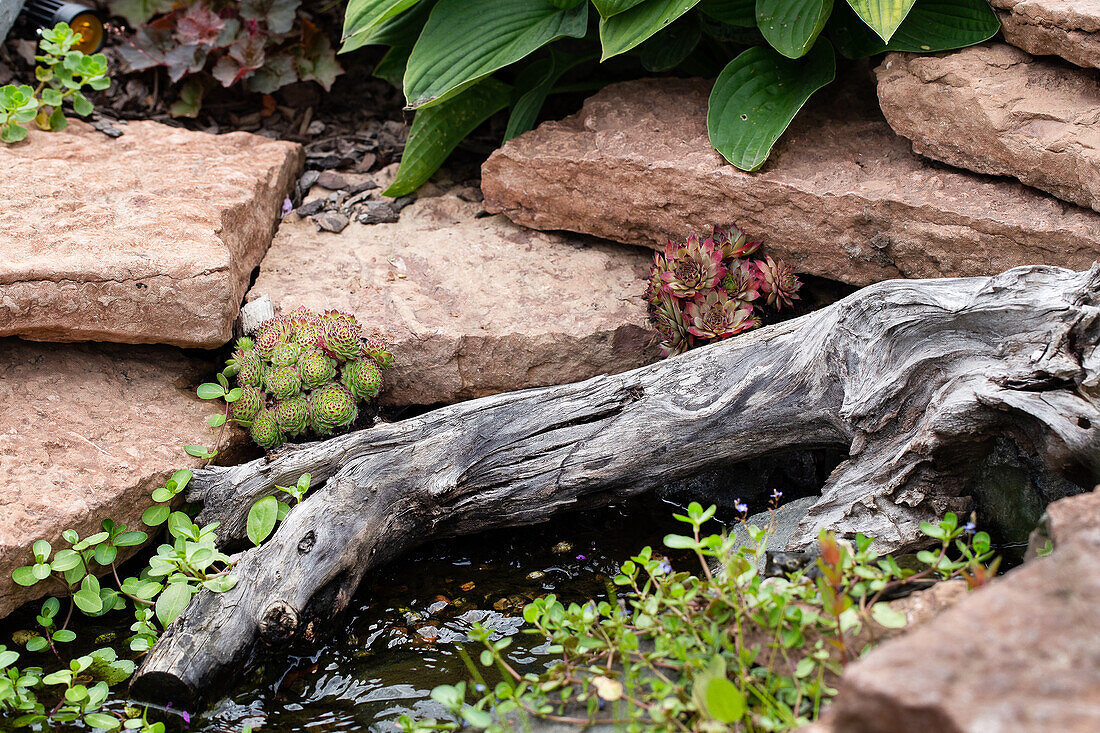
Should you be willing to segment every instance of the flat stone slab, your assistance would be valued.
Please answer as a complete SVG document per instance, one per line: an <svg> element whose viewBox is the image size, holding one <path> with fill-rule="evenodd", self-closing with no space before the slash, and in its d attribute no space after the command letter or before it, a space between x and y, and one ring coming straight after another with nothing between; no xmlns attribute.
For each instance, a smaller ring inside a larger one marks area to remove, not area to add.
<svg viewBox="0 0 1100 733"><path fill-rule="evenodd" d="M952 165L987 174L1011 176L1062 199L1100 211L1100 89L1094 73L1070 67L1056 60L1038 59L1007 44L991 44L940 55L890 54L876 70L880 107L893 130L912 141L915 152Z"/></svg>
<svg viewBox="0 0 1100 733"><path fill-rule="evenodd" d="M839 87L795 120L760 173L745 173L728 164L710 146L706 131L707 81L663 79L612 84L585 102L581 112L559 122L550 122L505 144L482 166L485 207L532 228L569 230L657 248L669 237L682 238L715 223L736 223L802 272L862 285L889 278L988 275L1019 265L1045 263L1086 269L1100 253L1100 216L1014 182L993 179L929 163L911 152L908 142L891 131L874 104L873 91L861 81L851 93Z"/></svg>
<svg viewBox="0 0 1100 733"><path fill-rule="evenodd" d="M17 335L33 340L156 343L212 348L227 341L252 271L262 259L278 221L281 205L301 164L302 152L297 144L274 141L245 132L214 136L148 121L130 122L119 139L110 138L75 120L60 133L32 132L24 143L0 146L0 259L0 336Z"/></svg>
<svg viewBox="0 0 1100 733"><path fill-rule="evenodd" d="M642 250L583 237L541 233L524 229L499 216L476 218L481 206L451 194L424 196L402 211L398 223L348 226L340 235L317 231L317 226L294 215L283 221L248 299L269 295L280 313L302 306L316 310L339 309L349 311L391 346L397 363L384 372L383 404L396 405L446 403L530 387L571 382L640 366L657 358L643 298L652 257Z"/></svg>
<svg viewBox="0 0 1100 733"><path fill-rule="evenodd" d="M1001 21L1003 34L1006 41L1030 53L1038 55L1057 55L1079 66L1100 68L1100 0L990 0Z"/></svg>
<svg viewBox="0 0 1100 733"><path fill-rule="evenodd" d="M186 356L177 348L148 346L128 347L106 344L41 344L10 338L0 340L0 618L24 603L61 587L42 583L27 589L13 583L12 569L32 562L30 547L36 539L48 539L56 550L69 546L60 539L63 529L74 528L82 538L98 532L107 517L126 524L132 529L147 530L139 520L144 510L153 503L149 495L177 469L200 465L182 451L185 444L213 445L216 436L204 421L216 408L194 396L194 385L209 378L219 364ZM227 429L225 437L241 442L244 433Z"/></svg>
<svg viewBox="0 0 1100 733"><path fill-rule="evenodd" d="M1055 552L1014 569L974 592L926 624L880 646L845 669L839 694L830 707L826 730L880 733L991 731L1100 731L1100 572L1096 560L1100 547L1100 494L1095 492L1058 501L1047 510Z"/></svg>

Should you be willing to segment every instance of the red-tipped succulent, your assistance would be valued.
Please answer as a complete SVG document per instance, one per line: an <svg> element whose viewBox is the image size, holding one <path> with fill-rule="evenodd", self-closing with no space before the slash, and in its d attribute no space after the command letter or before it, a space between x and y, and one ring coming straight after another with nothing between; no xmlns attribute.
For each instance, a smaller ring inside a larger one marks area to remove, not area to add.
<svg viewBox="0 0 1100 733"><path fill-rule="evenodd" d="M749 329L753 326L752 315L752 306L732 298L723 290L713 290L705 295L697 295L695 299L686 305L685 312L688 331L694 336L704 339L723 339Z"/></svg>
<svg viewBox="0 0 1100 733"><path fill-rule="evenodd" d="M758 260L753 263L762 292L766 295L766 304L775 306L778 311L784 307L793 307L793 301L799 299L798 292L802 284L792 268L781 260L774 260L767 255L763 261Z"/></svg>
<svg viewBox="0 0 1100 733"><path fill-rule="evenodd" d="M656 253L645 297L657 332L662 355L679 354L698 344L726 338L762 325L758 308L765 304L775 308L792 307L801 283L790 266L769 256L762 259L749 259L760 247L760 241L750 241L747 235L735 226L716 228L706 240L692 234L683 244L669 240L663 252Z"/></svg>
<svg viewBox="0 0 1100 733"><path fill-rule="evenodd" d="M713 239L700 240L696 235L691 235L683 245L670 241L666 247L663 263L657 265L666 291L678 298L692 298L698 293L714 288L721 281L727 270L723 264L721 248L715 246Z"/></svg>

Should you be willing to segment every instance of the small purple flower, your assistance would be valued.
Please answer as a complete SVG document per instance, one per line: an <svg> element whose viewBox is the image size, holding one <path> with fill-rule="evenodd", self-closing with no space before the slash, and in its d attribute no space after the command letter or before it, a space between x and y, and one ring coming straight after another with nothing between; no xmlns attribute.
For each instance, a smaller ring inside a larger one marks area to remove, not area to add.
<svg viewBox="0 0 1100 733"><path fill-rule="evenodd" d="M672 567L666 558L660 562L657 568L662 574L667 574L672 572Z"/></svg>
<svg viewBox="0 0 1100 733"><path fill-rule="evenodd" d="M969 522L963 526L963 530L967 535L971 535L975 532L976 526L974 522Z"/></svg>
<svg viewBox="0 0 1100 733"><path fill-rule="evenodd" d="M485 685L480 683L476 683L474 687L476 692L483 692L487 689Z"/></svg>
<svg viewBox="0 0 1100 733"><path fill-rule="evenodd" d="M777 502L782 496L782 492L775 488L771 494L771 498Z"/></svg>
<svg viewBox="0 0 1100 733"><path fill-rule="evenodd" d="M281 210L281 217L287 216L294 208L292 203L289 198L285 198Z"/></svg>
<svg viewBox="0 0 1100 733"><path fill-rule="evenodd" d="M586 556L584 555L577 555L576 558L578 560L586 560Z"/></svg>
<svg viewBox="0 0 1100 733"><path fill-rule="evenodd" d="M191 717L188 712L184 710L180 710L180 714L184 721L189 724L191 721Z"/></svg>
<svg viewBox="0 0 1100 733"><path fill-rule="evenodd" d="M738 512L742 514L746 513L748 508L747 504L743 503L740 499L736 499L735 502L734 507Z"/></svg>

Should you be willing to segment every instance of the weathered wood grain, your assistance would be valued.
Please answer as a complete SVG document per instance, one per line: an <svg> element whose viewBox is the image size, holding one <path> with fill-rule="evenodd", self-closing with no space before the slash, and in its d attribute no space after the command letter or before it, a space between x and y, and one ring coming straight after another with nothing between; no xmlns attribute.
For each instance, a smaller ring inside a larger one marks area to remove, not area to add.
<svg viewBox="0 0 1100 733"><path fill-rule="evenodd" d="M199 696L221 677L241 670L258 640L276 646L309 635L311 621L345 609L365 573L430 539L543 521L556 512L600 506L733 460L801 448L840 447L851 454L834 472L791 545L811 543L820 527L875 536L883 550L909 548L918 540L918 523L967 504L960 492L995 437L1008 437L1057 471L1089 487L1100 478L1100 266L1083 273L1048 267L1016 268L996 277L886 282L870 286L820 311L624 374L473 400L408 420L282 451L275 456L231 468L212 468L197 475L188 498L206 502L200 521L220 520L226 537L241 537L251 502L309 472L324 485L293 511L264 546L245 552L236 568L240 583L227 594L200 593L149 654L133 682L136 696L181 702Z"/></svg>

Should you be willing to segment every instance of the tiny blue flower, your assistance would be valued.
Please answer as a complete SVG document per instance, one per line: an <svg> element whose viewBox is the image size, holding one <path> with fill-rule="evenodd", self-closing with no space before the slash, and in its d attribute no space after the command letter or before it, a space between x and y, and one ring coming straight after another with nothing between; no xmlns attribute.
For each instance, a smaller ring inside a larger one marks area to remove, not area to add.
<svg viewBox="0 0 1100 733"><path fill-rule="evenodd" d="M487 689L485 685L480 683L476 683L474 687L477 692L483 692Z"/></svg>
<svg viewBox="0 0 1100 733"><path fill-rule="evenodd" d="M284 217L288 215L293 209L293 204L289 198L285 198L281 210L281 216Z"/></svg>
<svg viewBox="0 0 1100 733"><path fill-rule="evenodd" d="M744 514L748 510L747 504L743 503L740 499L735 500L734 508L740 513Z"/></svg>
<svg viewBox="0 0 1100 733"><path fill-rule="evenodd" d="M973 534L975 532L976 526L974 522L968 522L963 528L965 533L969 535Z"/></svg>
<svg viewBox="0 0 1100 733"><path fill-rule="evenodd" d="M662 560L659 564L657 568L662 574L666 574L672 572L672 567L670 563L666 560Z"/></svg>
<svg viewBox="0 0 1100 733"><path fill-rule="evenodd" d="M771 498L777 501L782 497L782 492L777 489L775 489L771 494Z"/></svg>

